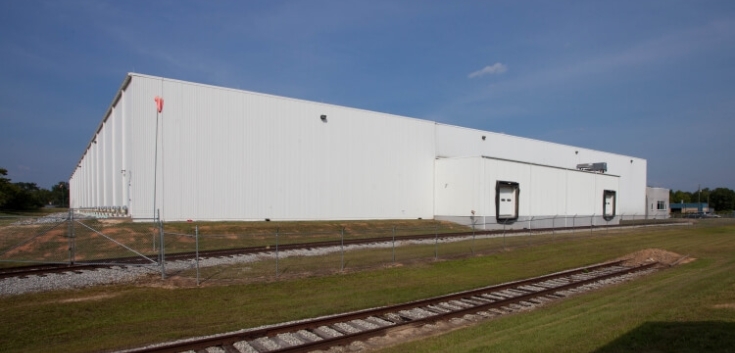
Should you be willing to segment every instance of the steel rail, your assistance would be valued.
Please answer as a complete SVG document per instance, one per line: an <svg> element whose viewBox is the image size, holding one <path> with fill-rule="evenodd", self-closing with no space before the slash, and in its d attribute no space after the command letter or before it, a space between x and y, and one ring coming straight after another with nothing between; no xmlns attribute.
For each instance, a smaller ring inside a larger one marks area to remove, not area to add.
<svg viewBox="0 0 735 353"><path fill-rule="evenodd" d="M563 278L621 265L622 261L617 261L560 272L543 276L517 281L406 303L303 321L248 331L174 343L123 351L127 353L170 353L191 350L198 350L216 346L232 350L234 344L241 341L248 341L264 337L273 337L279 334L296 332L300 330L309 329L370 317L376 317L409 309L421 308L435 304L473 297L479 295L556 279ZM386 318L380 318L395 323L392 325L369 329L356 333L342 332L343 336L330 338L322 336L322 340L309 342L300 345L271 350L267 352L304 352L334 346L368 337L373 337L400 326L413 324L434 322L488 309L493 307L504 306L542 296L546 296L561 291L632 272L644 270L656 265L656 262L647 265L610 272L591 278L574 281L570 279L570 283L539 291L516 296L445 313L440 313L421 319L417 319L401 316L402 322L395 322Z"/></svg>
<svg viewBox="0 0 735 353"><path fill-rule="evenodd" d="M94 265L90 264L82 265L75 264L74 266L67 263L57 263L55 264L45 264L6 268L0 271L0 279L16 277L23 277L31 275L43 275L52 273L73 272L81 270L91 270L101 268L109 267L112 265Z"/></svg>

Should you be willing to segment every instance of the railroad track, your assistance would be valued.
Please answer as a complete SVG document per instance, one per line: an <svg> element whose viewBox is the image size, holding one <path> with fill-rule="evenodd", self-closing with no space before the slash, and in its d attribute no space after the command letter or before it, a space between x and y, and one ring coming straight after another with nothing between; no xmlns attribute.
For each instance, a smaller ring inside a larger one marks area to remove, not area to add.
<svg viewBox="0 0 735 353"><path fill-rule="evenodd" d="M348 345L353 342L384 335L389 331L408 326L418 326L470 315L490 317L526 310L560 298L630 279L655 270L656 263L635 267L626 267L620 262L612 262L556 273L550 275L397 305L261 328L247 331L163 344L124 351L124 353L205 352L245 353L304 352L327 349L331 347Z"/></svg>
<svg viewBox="0 0 735 353"><path fill-rule="evenodd" d="M225 257L252 254L267 253L275 251L302 250L354 245L360 245L376 243L384 243L394 241L405 241L439 239L465 238L473 236L499 235L504 234L559 232L583 229L570 227L558 227L554 228L519 229L505 230L479 230L471 232L437 233L413 235L377 237L303 243L283 244L268 244L260 246L242 248L199 251L199 258ZM42 264L37 264L26 266L17 266L0 269L0 279L15 277L42 276L51 273L80 273L80 271L128 265L155 264L140 257L126 257L95 260L89 262ZM166 261L192 260L196 257L194 252L165 254ZM616 225L595 226L594 228L628 227ZM152 254L148 258L157 259L157 254Z"/></svg>
<svg viewBox="0 0 735 353"><path fill-rule="evenodd" d="M88 264L84 265L60 264L37 264L39 265L34 265L6 268L0 270L0 279L15 277L42 276L53 273L63 273L68 272L79 273L83 270L92 270L105 267L109 267L109 265L96 265Z"/></svg>
<svg viewBox="0 0 735 353"><path fill-rule="evenodd" d="M445 233L406 235L395 237L390 236L311 242L305 243L267 244L259 246L241 248L200 251L199 258L206 258L236 256L240 255L268 253L276 251L303 250L325 248L339 246L359 245L397 241L427 240L436 238L443 239L469 237L475 235L503 234L503 230L484 230L486 231ZM15 277L42 276L52 273L78 273L83 270L92 270L100 268L107 268L113 266L152 264L141 257L125 257L119 258L100 259L88 262L40 264L36 264L25 266L17 266L0 269L0 279ZM184 252L180 253L166 254L166 261L192 260L196 256L194 252ZM523 230L507 230L508 234L517 233ZM148 255L148 257L157 259L157 254Z"/></svg>

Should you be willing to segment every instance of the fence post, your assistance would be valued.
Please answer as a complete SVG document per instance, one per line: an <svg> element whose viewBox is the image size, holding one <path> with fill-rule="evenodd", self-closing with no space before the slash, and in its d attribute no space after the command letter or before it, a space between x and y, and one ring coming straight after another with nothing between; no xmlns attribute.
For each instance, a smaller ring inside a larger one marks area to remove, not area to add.
<svg viewBox="0 0 735 353"><path fill-rule="evenodd" d="M276 252L276 277L280 276L279 275L279 227L277 227L276 232L276 244L275 248Z"/></svg>
<svg viewBox="0 0 735 353"><path fill-rule="evenodd" d="M576 213L573 217L573 221L572 232L574 235L575 231L576 225L575 223L577 214Z"/></svg>
<svg viewBox="0 0 735 353"><path fill-rule="evenodd" d="M392 231L392 260L395 265L396 258L395 255L395 242L396 228L397 227L393 226Z"/></svg>
<svg viewBox="0 0 735 353"><path fill-rule="evenodd" d="M435 261L438 260L438 224L436 224L435 227Z"/></svg>
<svg viewBox="0 0 735 353"><path fill-rule="evenodd" d="M68 231L69 235L69 257L70 265L74 265L75 261L75 243L74 222L73 214L74 214L72 207L69 210L68 222L69 221Z"/></svg>
<svg viewBox="0 0 735 353"><path fill-rule="evenodd" d="M472 225L472 239L471 254L474 255L475 239L475 218L473 213L473 216L471 217ZM472 212L474 213L474 211Z"/></svg>
<svg viewBox="0 0 735 353"><path fill-rule="evenodd" d="M531 216L531 218L529 220L529 237L527 241L527 244L530 245L531 241L531 237L532 233L531 229L533 220L535 217L536 216Z"/></svg>
<svg viewBox="0 0 735 353"><path fill-rule="evenodd" d="M344 271L344 229L346 228L342 227L341 232L341 272Z"/></svg>
<svg viewBox="0 0 735 353"><path fill-rule="evenodd" d="M158 224L159 229L160 241L160 260L162 279L165 279L165 260L164 231L162 221L160 217L160 209L156 211L156 216Z"/></svg>
<svg viewBox="0 0 735 353"><path fill-rule="evenodd" d="M595 214L593 213L591 217L590 231L590 235L592 235L593 228L594 224L594 218Z"/></svg>
<svg viewBox="0 0 735 353"><path fill-rule="evenodd" d="M201 285L200 284L200 277L199 256L199 248L198 229L198 225L195 225L195 237L196 255L195 253L196 259L196 266L197 286Z"/></svg>
<svg viewBox="0 0 735 353"><path fill-rule="evenodd" d="M154 231L152 234L152 250L155 254L156 250L156 235ZM155 224L156 223L158 218L158 214L154 211L154 219L151 221Z"/></svg>
<svg viewBox="0 0 735 353"><path fill-rule="evenodd" d="M503 221L503 250L506 250L506 241L505 237L506 227L506 221Z"/></svg>

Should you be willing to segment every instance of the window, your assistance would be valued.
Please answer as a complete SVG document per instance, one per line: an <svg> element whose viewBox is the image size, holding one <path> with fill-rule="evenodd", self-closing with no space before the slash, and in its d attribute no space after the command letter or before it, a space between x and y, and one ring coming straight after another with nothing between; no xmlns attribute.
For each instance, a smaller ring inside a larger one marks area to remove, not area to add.
<svg viewBox="0 0 735 353"><path fill-rule="evenodd" d="M666 208L665 201L657 201L657 210L666 210Z"/></svg>

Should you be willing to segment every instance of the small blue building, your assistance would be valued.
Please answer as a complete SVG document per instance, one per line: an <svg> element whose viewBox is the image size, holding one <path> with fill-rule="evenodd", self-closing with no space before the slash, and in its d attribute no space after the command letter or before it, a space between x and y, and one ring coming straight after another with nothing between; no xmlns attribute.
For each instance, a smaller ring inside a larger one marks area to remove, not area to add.
<svg viewBox="0 0 735 353"><path fill-rule="evenodd" d="M711 212L710 208L708 203L671 203L670 206L672 214L684 214L703 213L707 213Z"/></svg>

